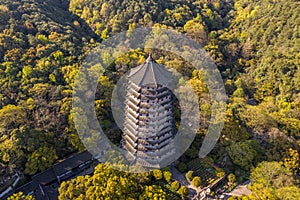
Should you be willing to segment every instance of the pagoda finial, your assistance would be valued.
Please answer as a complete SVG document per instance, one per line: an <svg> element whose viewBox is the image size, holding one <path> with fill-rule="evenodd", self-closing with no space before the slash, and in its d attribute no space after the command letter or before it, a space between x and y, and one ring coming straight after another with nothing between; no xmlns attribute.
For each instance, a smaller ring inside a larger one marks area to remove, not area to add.
<svg viewBox="0 0 300 200"><path fill-rule="evenodd" d="M153 60L152 56L150 52L149 55L146 61L147 63L153 61L154 59Z"/></svg>

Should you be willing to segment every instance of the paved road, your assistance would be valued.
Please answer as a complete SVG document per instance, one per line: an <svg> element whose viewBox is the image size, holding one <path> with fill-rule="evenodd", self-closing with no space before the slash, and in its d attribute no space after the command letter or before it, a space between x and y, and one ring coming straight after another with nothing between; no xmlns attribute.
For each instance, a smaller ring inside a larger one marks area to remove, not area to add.
<svg viewBox="0 0 300 200"><path fill-rule="evenodd" d="M173 176L173 179L178 180L181 184L182 186L186 186L188 188L189 194L188 198L190 199L194 199L193 198L196 194L196 190L193 185L190 184L182 173L179 172L174 166L170 166L170 170Z"/></svg>
<svg viewBox="0 0 300 200"><path fill-rule="evenodd" d="M178 171L174 166L170 166L170 170L172 174L174 179L178 180L181 184L182 185L187 186L188 188L189 184L189 183L183 174Z"/></svg>

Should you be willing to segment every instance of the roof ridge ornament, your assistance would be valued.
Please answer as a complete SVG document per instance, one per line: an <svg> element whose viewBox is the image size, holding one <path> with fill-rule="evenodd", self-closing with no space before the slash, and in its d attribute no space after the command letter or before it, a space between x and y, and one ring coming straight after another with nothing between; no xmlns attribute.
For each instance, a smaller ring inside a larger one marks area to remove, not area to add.
<svg viewBox="0 0 300 200"><path fill-rule="evenodd" d="M147 63L155 61L153 58L151 53L149 53L149 55L146 61Z"/></svg>

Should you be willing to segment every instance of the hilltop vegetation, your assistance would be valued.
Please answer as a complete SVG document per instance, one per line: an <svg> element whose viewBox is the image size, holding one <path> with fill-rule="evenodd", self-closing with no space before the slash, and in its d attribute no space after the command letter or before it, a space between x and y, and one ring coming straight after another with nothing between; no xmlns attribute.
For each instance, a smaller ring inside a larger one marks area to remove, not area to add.
<svg viewBox="0 0 300 200"><path fill-rule="evenodd" d="M78 137L72 120L71 107L73 82L81 62L93 46L119 32L145 26L158 26L177 30L193 38L207 50L217 65L222 75L228 96L227 115L221 138L209 157L227 172L235 174L238 182L248 179L252 180L251 188L254 192L250 199L268 198L281 199L299 199L299 160L300 114L300 8L298 0L258 0L214 1L200 0L161 0L157 1L129 0L51 0L26 0L18 1L0 0L0 172L2 177L18 172L26 176L34 174L44 169L73 152L84 149ZM124 72L145 60L146 54L142 48L131 52L117 59L106 74L99 79L99 85L95 104L98 117L112 141L118 144L120 137L120 131L111 130L110 95L115 82ZM199 98L203 126L192 145L179 160L182 163L196 158L209 121L209 94L199 71L194 70L177 55L169 55L165 52L152 52L154 57L161 63L173 68L185 75L186 80L195 90ZM87 181L94 187L91 182L99 176L96 172L93 177L78 178L61 186L70 193L78 193L77 188L71 188L75 183L82 184ZM260 177L266 168L272 169L277 176ZM86 195L91 191L83 187ZM282 195L296 194L287 198ZM151 190L161 190L155 186Z"/></svg>
<svg viewBox="0 0 300 200"><path fill-rule="evenodd" d="M71 108L72 80L76 74L79 63L88 47L88 42L92 39L97 37L85 22L68 11L68 2L59 0L49 1L8 1L0 0L0 7L1 18L0 33L0 132L1 148L0 152L1 176L17 172L28 174L33 174L50 166L58 159L63 158L76 149L72 143L75 134L68 122L68 116ZM76 21L79 25L74 25Z"/></svg>

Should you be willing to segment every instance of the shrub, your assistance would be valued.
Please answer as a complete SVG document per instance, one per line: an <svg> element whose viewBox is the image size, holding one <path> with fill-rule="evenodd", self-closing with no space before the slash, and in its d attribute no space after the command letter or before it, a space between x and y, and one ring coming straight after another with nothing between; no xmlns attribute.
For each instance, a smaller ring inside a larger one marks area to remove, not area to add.
<svg viewBox="0 0 300 200"><path fill-rule="evenodd" d="M216 176L220 178L224 176L225 174L225 172L223 171L217 171L216 174Z"/></svg>
<svg viewBox="0 0 300 200"><path fill-rule="evenodd" d="M37 39L45 43L49 42L48 41L48 40L47 36L43 35L44 34L39 34L37 37Z"/></svg>
<svg viewBox="0 0 300 200"><path fill-rule="evenodd" d="M236 182L236 176L232 173L230 173L227 178L229 182L234 183Z"/></svg>
<svg viewBox="0 0 300 200"><path fill-rule="evenodd" d="M163 174L161 170L154 170L153 172L153 176L154 176L156 180L161 180L163 178Z"/></svg>
<svg viewBox="0 0 300 200"><path fill-rule="evenodd" d="M167 166L161 169L163 171L170 171L170 168Z"/></svg>
<svg viewBox="0 0 300 200"><path fill-rule="evenodd" d="M177 181L172 182L171 186L174 191L178 191L178 189L179 189L181 185L179 181L175 180Z"/></svg>
<svg viewBox="0 0 300 200"><path fill-rule="evenodd" d="M186 175L185 175L187 180L191 181L193 177L193 174L194 172L190 170L190 171L187 172Z"/></svg>
<svg viewBox="0 0 300 200"><path fill-rule="evenodd" d="M195 176L192 181L192 183L195 187L199 187L202 183L202 181L200 177L199 176Z"/></svg>
<svg viewBox="0 0 300 200"><path fill-rule="evenodd" d="M167 182L171 182L172 180L172 173L168 171L164 171L163 176L164 174L164 178Z"/></svg>
<svg viewBox="0 0 300 200"><path fill-rule="evenodd" d="M111 126L111 122L108 120L103 120L103 122L102 122L105 129L107 129Z"/></svg>
<svg viewBox="0 0 300 200"><path fill-rule="evenodd" d="M186 171L187 169L187 167L185 163L180 162L178 166L178 170L182 173Z"/></svg>
<svg viewBox="0 0 300 200"><path fill-rule="evenodd" d="M186 197L188 194L188 190L186 186L181 186L179 190L178 189L178 194L182 196L182 197Z"/></svg>

